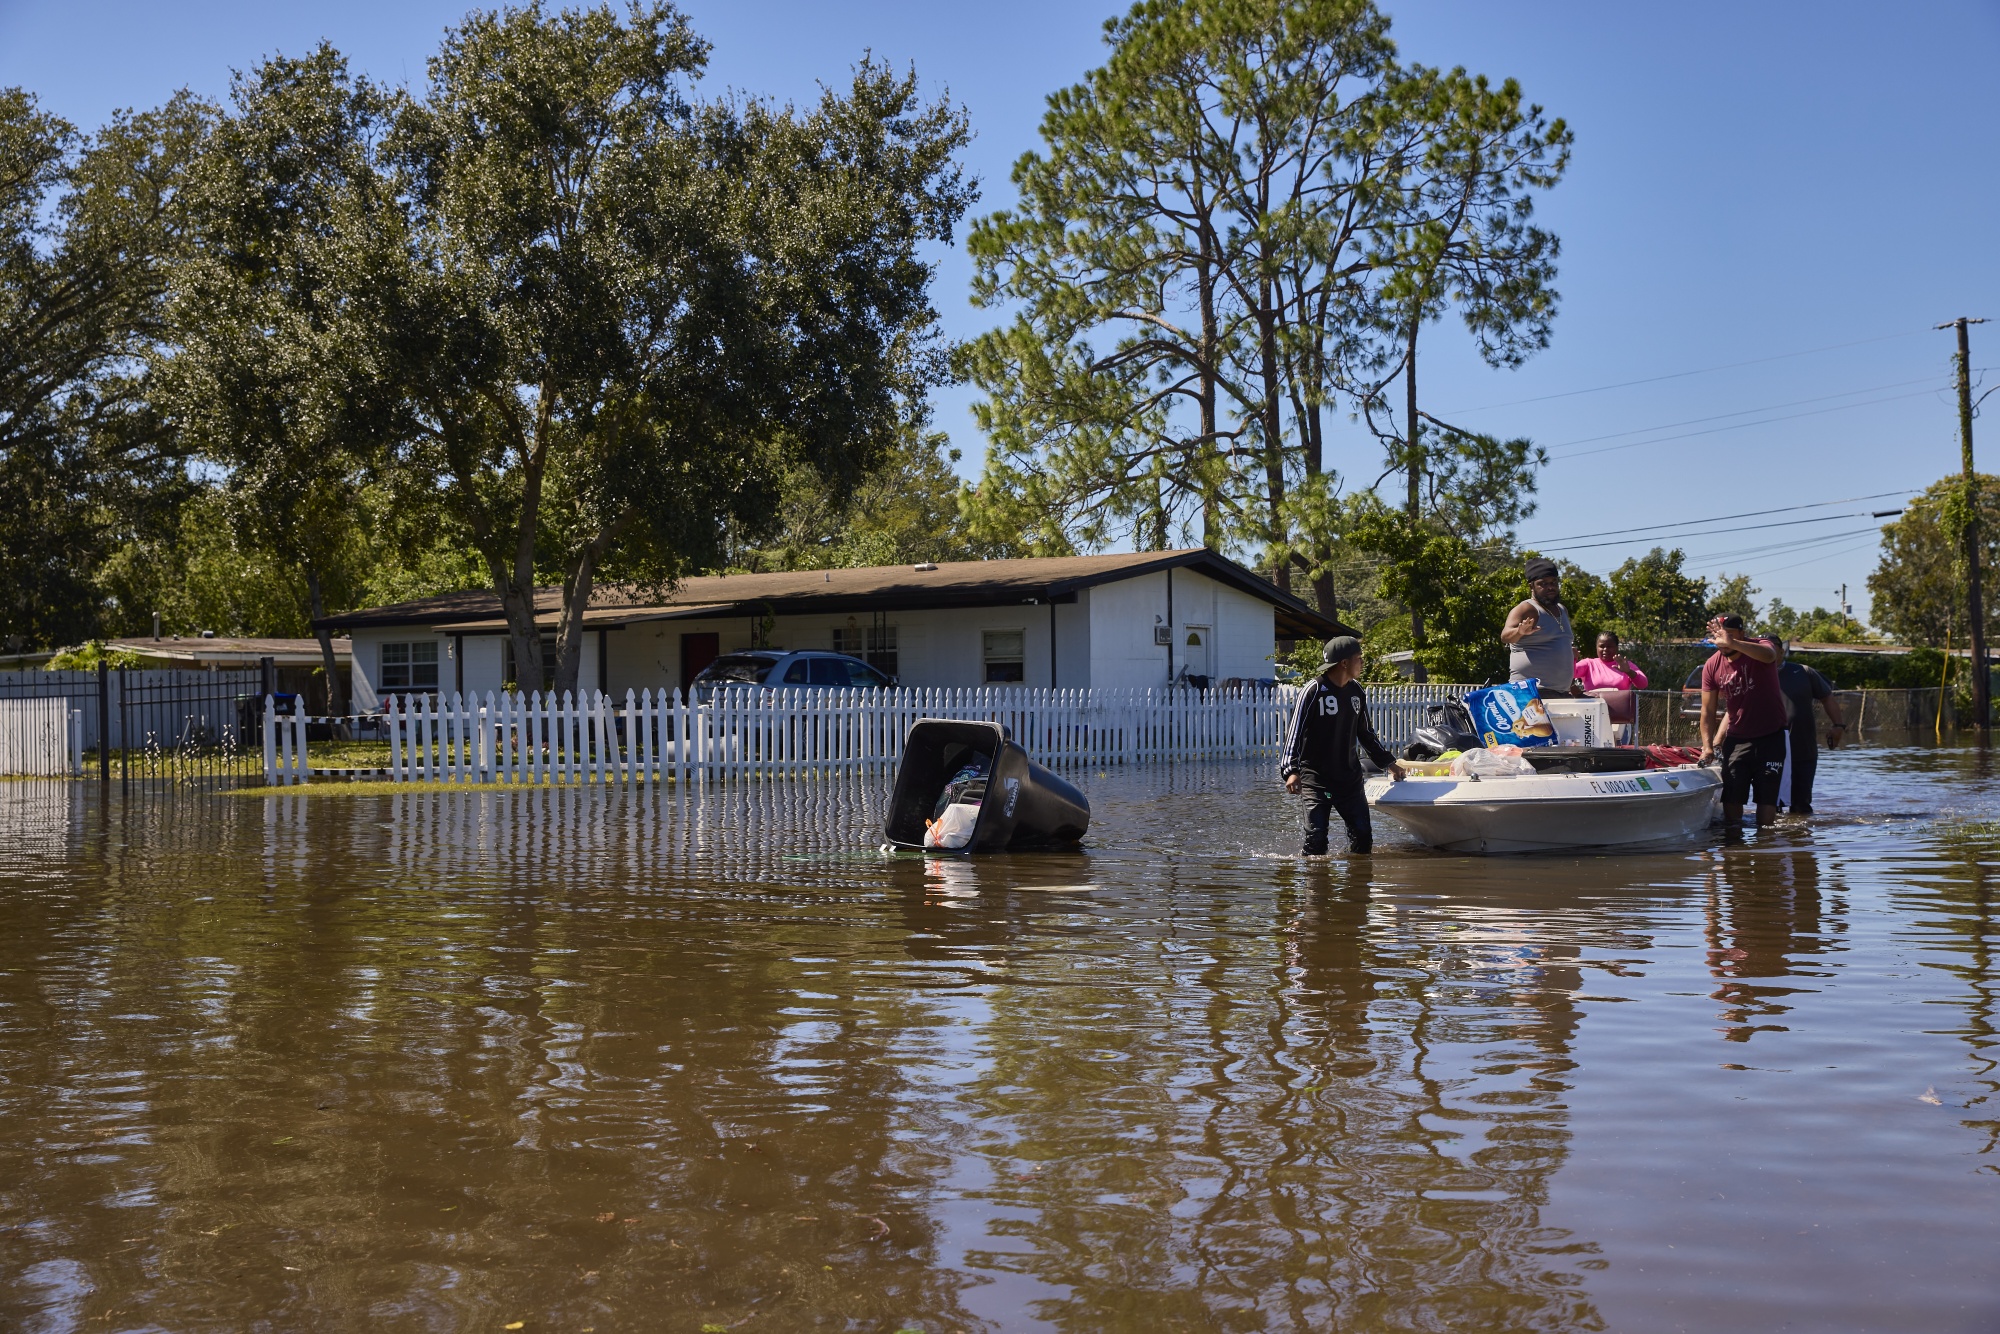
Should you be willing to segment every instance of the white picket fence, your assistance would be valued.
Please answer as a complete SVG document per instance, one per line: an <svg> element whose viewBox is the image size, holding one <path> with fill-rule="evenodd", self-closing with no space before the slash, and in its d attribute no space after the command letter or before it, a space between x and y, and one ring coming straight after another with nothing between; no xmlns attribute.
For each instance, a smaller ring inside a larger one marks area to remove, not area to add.
<svg viewBox="0 0 2000 1334"><path fill-rule="evenodd" d="M84 750L83 714L70 708L68 699L58 697L0 700L0 775L67 776L80 772Z"/></svg>
<svg viewBox="0 0 2000 1334"><path fill-rule="evenodd" d="M986 687L947 689L729 689L701 703L674 692L627 692L622 702L604 694L391 697L378 721L389 742L385 776L392 780L455 783L617 783L894 769L910 725L925 718L999 722L1039 761L1054 766L1129 764L1168 759L1271 757L1282 747L1298 691L1291 686L1236 692L1183 688L1116 690ZM1390 686L1369 689L1371 711L1385 745L1398 746L1423 719L1424 707L1462 686ZM275 784L307 781L307 716L277 713L267 702L264 731L265 777Z"/></svg>

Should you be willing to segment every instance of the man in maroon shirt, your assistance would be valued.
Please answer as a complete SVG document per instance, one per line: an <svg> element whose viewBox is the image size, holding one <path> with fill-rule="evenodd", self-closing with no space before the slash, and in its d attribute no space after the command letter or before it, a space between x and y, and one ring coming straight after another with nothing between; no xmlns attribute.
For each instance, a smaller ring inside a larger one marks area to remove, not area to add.
<svg viewBox="0 0 2000 1334"><path fill-rule="evenodd" d="M1722 801L1725 826L1740 827L1745 802L1755 792L1757 825L1766 825L1776 819L1778 790L1784 766L1787 716L1778 670L1779 650L1775 643L1748 635L1740 615L1715 617L1707 628L1717 648L1702 670L1700 728L1702 742L1701 763L1707 763L1721 750L1723 784ZM1719 736L1716 731L1718 701L1726 714Z"/></svg>

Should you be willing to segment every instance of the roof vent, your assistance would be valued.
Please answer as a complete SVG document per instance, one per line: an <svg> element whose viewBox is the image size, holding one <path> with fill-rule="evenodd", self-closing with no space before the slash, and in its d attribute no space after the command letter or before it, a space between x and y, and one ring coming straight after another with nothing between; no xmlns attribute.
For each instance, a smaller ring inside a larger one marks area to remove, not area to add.
<svg viewBox="0 0 2000 1334"><path fill-rule="evenodd" d="M212 639L216 637L215 631L211 630L202 630L200 637L204 639Z"/></svg>
<svg viewBox="0 0 2000 1334"><path fill-rule="evenodd" d="M922 562L914 565L913 570L920 572L928 572L937 570L940 567L934 562Z"/></svg>

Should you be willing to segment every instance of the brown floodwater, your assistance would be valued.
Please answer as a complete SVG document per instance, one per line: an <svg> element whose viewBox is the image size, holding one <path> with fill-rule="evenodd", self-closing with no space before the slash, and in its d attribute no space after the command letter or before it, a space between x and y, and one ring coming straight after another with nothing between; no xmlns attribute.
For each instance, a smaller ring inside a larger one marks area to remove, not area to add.
<svg viewBox="0 0 2000 1334"><path fill-rule="evenodd" d="M1297 860L1294 805L1258 765L1208 764L1084 775L1097 819L1082 853L946 863L876 851L885 782L775 783L702 789L274 797L0 782L0 1328L25 1331L840 1330L1990 1330L2000 1327L2000 1058L1995 1023L2000 800L1972 752L1874 749L1828 756L1816 822L1642 855L1473 858L1428 854L1385 827L1374 859Z"/></svg>

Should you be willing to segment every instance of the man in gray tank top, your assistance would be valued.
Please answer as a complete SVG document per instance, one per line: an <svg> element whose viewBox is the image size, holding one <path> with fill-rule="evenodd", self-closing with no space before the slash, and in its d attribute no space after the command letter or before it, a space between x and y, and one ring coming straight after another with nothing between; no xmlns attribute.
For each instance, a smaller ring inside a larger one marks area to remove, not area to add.
<svg viewBox="0 0 2000 1334"><path fill-rule="evenodd" d="M1544 695L1581 694L1574 680L1574 636L1569 614L1559 601L1560 585L1556 563L1539 557L1529 560L1524 570L1532 596L1513 607L1499 636L1509 648L1509 680L1515 683L1537 678Z"/></svg>

